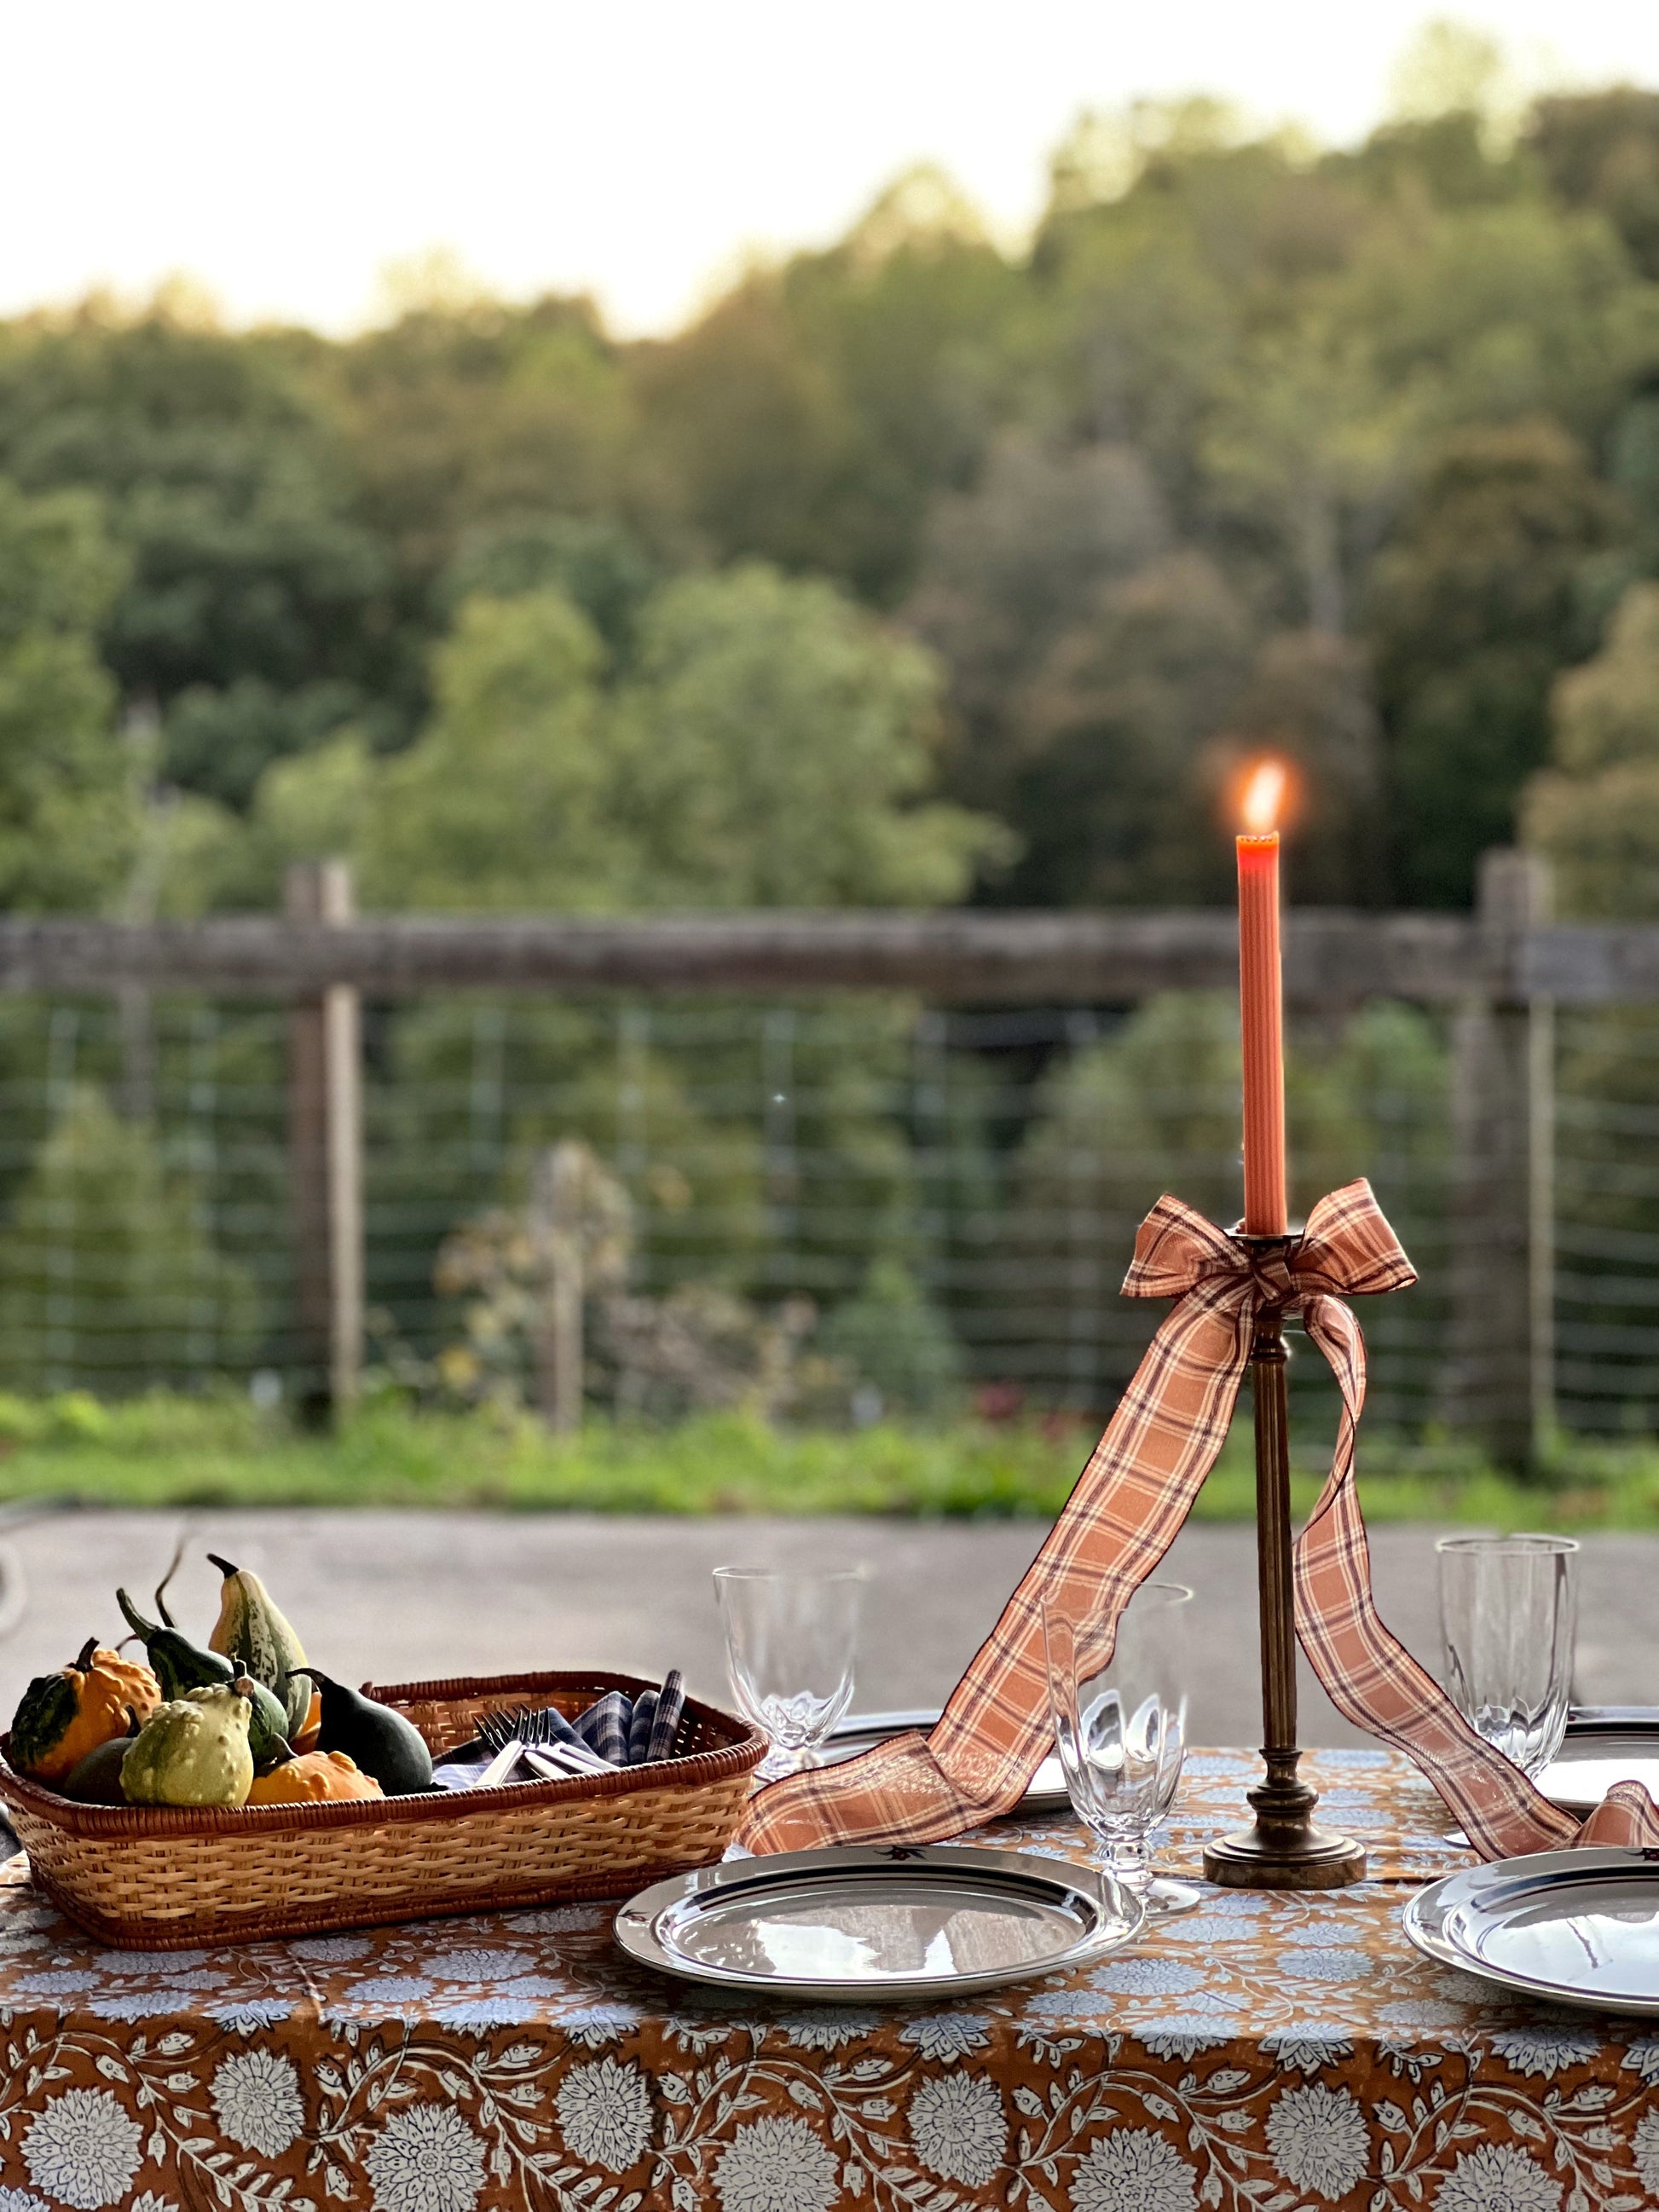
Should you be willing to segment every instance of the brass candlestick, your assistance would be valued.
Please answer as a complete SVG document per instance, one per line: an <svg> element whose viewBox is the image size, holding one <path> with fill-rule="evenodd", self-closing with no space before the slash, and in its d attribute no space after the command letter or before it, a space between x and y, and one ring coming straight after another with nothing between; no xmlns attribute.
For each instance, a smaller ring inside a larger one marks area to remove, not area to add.
<svg viewBox="0 0 1659 2212"><path fill-rule="evenodd" d="M1288 1446L1287 1354L1282 1310L1267 1307L1258 1310L1251 1355L1256 1474L1256 1511L1266 1781L1246 1795L1255 1818L1249 1827L1212 1841L1204 1850L1205 1878L1221 1886L1320 1890L1342 1887L1364 1877L1364 1849L1352 1839L1319 1827L1311 1818L1317 1794L1297 1777L1297 1686ZM1269 1258L1288 1252L1294 1238L1239 1234L1237 1241L1256 1257Z"/></svg>

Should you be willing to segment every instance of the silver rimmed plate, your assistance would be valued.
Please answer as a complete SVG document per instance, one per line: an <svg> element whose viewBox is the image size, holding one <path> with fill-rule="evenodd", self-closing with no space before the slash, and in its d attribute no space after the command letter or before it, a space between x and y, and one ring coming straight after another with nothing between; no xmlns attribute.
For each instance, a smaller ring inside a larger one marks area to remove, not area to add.
<svg viewBox="0 0 1659 2212"><path fill-rule="evenodd" d="M1659 1853L1628 1849L1583 1849L1531 1855L1482 1865L1447 1876L1415 1895L1405 1907L1404 1925L1409 1940L1427 1956L1534 1998L1633 2014L1659 2013Z"/></svg>
<svg viewBox="0 0 1659 2212"><path fill-rule="evenodd" d="M820 2002L928 1998L991 1988L1089 1964L1133 1940L1145 1919L1140 1902L1091 1869L1042 1856L951 1846L854 1846L733 1860L664 1881L629 1901L616 1915L615 1935L623 1949L641 1963L698 1983Z"/></svg>
<svg viewBox="0 0 1659 2212"><path fill-rule="evenodd" d="M1553 1804L1583 1816L1593 1811L1616 1782L1629 1779L1641 1783L1659 1802L1659 1712L1651 1708L1577 1708L1571 1713L1559 1754L1539 1778L1539 1786Z"/></svg>
<svg viewBox="0 0 1659 2212"><path fill-rule="evenodd" d="M818 1756L818 1764L833 1764L858 1755L894 1735L912 1730L928 1731L940 1718L939 1708L873 1713L849 1714L833 1729ZM1015 1811L1034 1815L1070 1811L1070 1801L1059 1756L1052 1752L1040 1765Z"/></svg>

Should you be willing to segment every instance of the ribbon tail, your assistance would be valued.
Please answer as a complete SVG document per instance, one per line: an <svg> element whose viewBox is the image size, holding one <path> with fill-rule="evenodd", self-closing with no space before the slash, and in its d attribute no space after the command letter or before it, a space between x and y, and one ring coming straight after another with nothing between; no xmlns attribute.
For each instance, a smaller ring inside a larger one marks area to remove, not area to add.
<svg viewBox="0 0 1659 2212"><path fill-rule="evenodd" d="M1484 1858L1567 1847L1577 1838L1578 1824L1550 1803L1520 1769L1477 1734L1446 1693L1382 1622L1372 1594L1368 1546L1354 1473L1357 1424L1364 1404L1365 1372L1363 1340L1354 1315L1340 1299L1323 1293L1306 1300L1303 1322L1337 1380L1343 1406L1332 1468L1317 1504L1294 1547L1297 1624L1300 1643L1331 1701L1346 1718L1409 1756L1455 1814Z"/></svg>
<svg viewBox="0 0 1659 2212"><path fill-rule="evenodd" d="M1078 1668L1097 1672L1109 1659L1121 1610L1173 1543L1224 1442L1250 1350L1252 1309L1247 1286L1235 1278L1200 1283L1165 1316L1060 1516L927 1738L906 1735L844 1763L774 1782L753 1798L737 1840L751 1852L764 1853L855 1840L921 1842L945 1839L1016 1804L1053 1740L1042 1622L1044 1604L1062 1610L1076 1628Z"/></svg>

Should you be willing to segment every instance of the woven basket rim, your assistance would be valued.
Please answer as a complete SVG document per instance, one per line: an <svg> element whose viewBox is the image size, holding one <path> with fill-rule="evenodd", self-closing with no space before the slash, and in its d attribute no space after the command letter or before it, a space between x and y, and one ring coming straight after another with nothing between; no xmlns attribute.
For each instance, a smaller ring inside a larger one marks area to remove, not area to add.
<svg viewBox="0 0 1659 2212"><path fill-rule="evenodd" d="M20 1774L9 1763L10 1731L0 1735L0 1801L77 1838L122 1840L227 1837L296 1830L461 1821L498 1816L503 1810L572 1804L654 1790L693 1790L753 1770L766 1753L766 1738L752 1724L707 1701L687 1695L684 1709L729 1738L720 1747L590 1777L373 1798L200 1808L82 1804ZM659 1686L648 1678L606 1670L584 1669L465 1678L386 1686L363 1685L363 1693L386 1704L459 1703L470 1698L589 1688L635 1690Z"/></svg>

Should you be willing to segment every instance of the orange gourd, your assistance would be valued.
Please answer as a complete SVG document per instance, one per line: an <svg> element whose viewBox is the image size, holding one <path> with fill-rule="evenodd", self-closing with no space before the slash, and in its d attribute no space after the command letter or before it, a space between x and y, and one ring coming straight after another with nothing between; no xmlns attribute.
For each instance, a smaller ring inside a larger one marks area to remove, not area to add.
<svg viewBox="0 0 1659 2212"><path fill-rule="evenodd" d="M307 1753L315 1749L321 1726L321 1692L313 1689L302 1726L293 1739L293 1747L296 1753Z"/></svg>
<svg viewBox="0 0 1659 2212"><path fill-rule="evenodd" d="M380 1783L360 1771L352 1759L342 1752L313 1752L289 1759L254 1780L246 1802L248 1805L358 1800L382 1796Z"/></svg>
<svg viewBox="0 0 1659 2212"><path fill-rule="evenodd" d="M24 1693L11 1727L11 1758L15 1767L35 1779L52 1783L67 1777L86 1754L107 1741L127 1735L130 1711L143 1723L162 1702L160 1683L149 1668L97 1643L90 1638L74 1662L56 1674L34 1679Z"/></svg>

